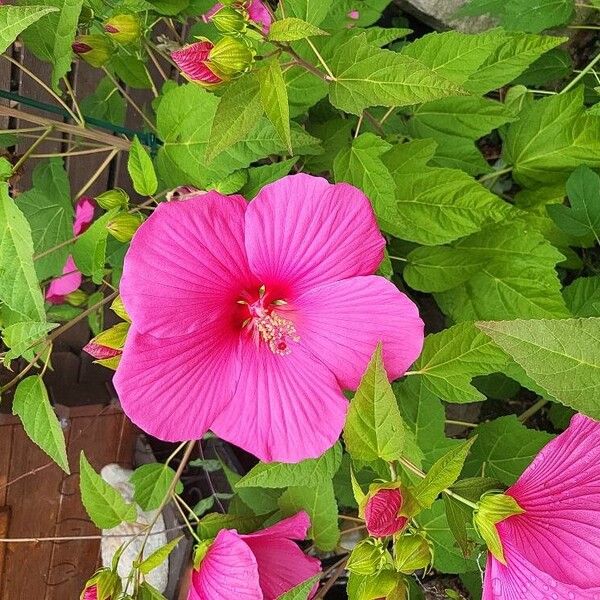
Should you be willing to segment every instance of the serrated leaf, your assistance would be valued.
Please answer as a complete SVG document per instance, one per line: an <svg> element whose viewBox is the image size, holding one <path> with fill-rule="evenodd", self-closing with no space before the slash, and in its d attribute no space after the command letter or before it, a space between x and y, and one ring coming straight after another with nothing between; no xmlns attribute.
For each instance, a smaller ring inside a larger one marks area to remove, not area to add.
<svg viewBox="0 0 600 600"><path fill-rule="evenodd" d="M40 376L31 376L22 380L16 388L12 409L14 414L18 415L29 438L37 445L68 474L70 473L66 451L65 439L58 419L50 403L46 388Z"/></svg>
<svg viewBox="0 0 600 600"><path fill-rule="evenodd" d="M33 258L34 252L30 227L25 217L8 194L8 185L0 181L0 300L16 317L13 322L26 321L45 322L42 293L39 287L34 267Z"/></svg>
<svg viewBox="0 0 600 600"><path fill-rule="evenodd" d="M302 510L306 511L310 517L311 525L309 536L318 548L324 551L333 550L337 544L340 534L338 523L338 511L332 481L327 481L312 487L301 486L288 488L281 496L278 501L279 506L285 515L290 516Z"/></svg>
<svg viewBox="0 0 600 600"><path fill-rule="evenodd" d="M312 590L315 585L319 580L319 575L317 575L299 584L287 592L277 598L277 600L307 600L310 596Z"/></svg>
<svg viewBox="0 0 600 600"><path fill-rule="evenodd" d="M458 95L463 92L457 85L437 74L420 62L408 56L377 48L369 44L365 34L352 37L346 42L336 47L328 59L328 64L334 76L334 80L329 85L329 95L331 103L337 108L358 115L366 108L372 106L404 106L452 95Z"/></svg>
<svg viewBox="0 0 600 600"><path fill-rule="evenodd" d="M20 356L23 356L28 359L32 359L34 355L33 347L35 343L39 341L50 331L59 325L55 323L43 323L31 321L24 321L15 323L4 328L2 335L2 341L10 349L4 356L4 364Z"/></svg>
<svg viewBox="0 0 600 600"><path fill-rule="evenodd" d="M283 177L288 174L297 161L297 158L291 158L283 161L251 168L248 171L248 179L241 191L241 195L248 200L252 200L264 186Z"/></svg>
<svg viewBox="0 0 600 600"><path fill-rule="evenodd" d="M180 536L170 541L165 545L155 551L142 561L139 565L139 569L143 574L147 574L159 566L168 558L170 554L181 540L184 536Z"/></svg>
<svg viewBox="0 0 600 600"><path fill-rule="evenodd" d="M134 499L144 511L153 510L158 508L164 500L173 481L175 476L175 471L165 464L157 463L152 463L138 467L134 472L130 479L130 483L134 486ZM174 493L180 494L183 490L183 485L179 480L175 486Z"/></svg>
<svg viewBox="0 0 600 600"><path fill-rule="evenodd" d="M155 588L145 581L141 583L137 597L137 600L167 600L164 595Z"/></svg>
<svg viewBox="0 0 600 600"><path fill-rule="evenodd" d="M285 15L288 17L295 17L303 20L315 26L320 24L324 20L332 6L334 0L287 0L285 4Z"/></svg>
<svg viewBox="0 0 600 600"><path fill-rule="evenodd" d="M354 459L370 462L378 460L393 461L399 459L402 454L404 426L391 385L384 367L381 343L376 349L362 378L359 386L350 404L343 435L347 450Z"/></svg>
<svg viewBox="0 0 600 600"><path fill-rule="evenodd" d="M563 290L563 297L568 308L574 317L600 317L600 275L591 277L582 277L575 280Z"/></svg>
<svg viewBox="0 0 600 600"><path fill-rule="evenodd" d="M600 318L577 319L492 321L477 323L477 327L486 334L521 366L530 378L559 402L594 418L600 418Z"/></svg>
<svg viewBox="0 0 600 600"><path fill-rule="evenodd" d="M421 507L426 508L430 507L441 492L450 487L459 477L465 461L470 449L476 438L472 438L467 441L463 442L451 449L436 461L428 471L426 477L415 486L413 490L413 494L415 499Z"/></svg>
<svg viewBox="0 0 600 600"><path fill-rule="evenodd" d="M472 522L472 511L468 506L452 497L447 494L443 494L443 498L446 515L449 528L462 552L463 556L468 556L471 549L467 533L467 523Z"/></svg>
<svg viewBox="0 0 600 600"><path fill-rule="evenodd" d="M32 176L33 187L17 197L16 202L29 222L33 241L35 254L41 254L60 245L73 237L73 224L74 214L68 177L61 158L53 158L48 161L40 164L35 168ZM60 275L66 262L69 251L68 246L63 246L35 261L36 272L40 280Z"/></svg>
<svg viewBox="0 0 600 600"><path fill-rule="evenodd" d="M293 152L291 138L289 108L287 90L280 64L276 59L265 61L264 66L256 71L260 87L260 99L265 113L282 140L285 144L290 154Z"/></svg>
<svg viewBox="0 0 600 600"><path fill-rule="evenodd" d="M124 125L126 112L126 103L124 99L120 94L114 84L107 76L99 81L95 90L89 95L83 98L80 102L80 106L83 113L87 116L103 120L118 125Z"/></svg>
<svg viewBox="0 0 600 600"><path fill-rule="evenodd" d="M138 517L135 505L127 504L119 492L105 481L92 467L81 450L80 459L80 481L81 499L87 513L96 526L103 529L111 529L124 521L133 522Z"/></svg>
<svg viewBox="0 0 600 600"><path fill-rule="evenodd" d="M276 21L271 25L268 36L268 41L281 42L287 42L299 40L314 36L328 35L329 34L314 25L296 17L288 17L283 19Z"/></svg>
<svg viewBox="0 0 600 600"><path fill-rule="evenodd" d="M471 385L470 380L476 376L501 371L507 362L506 357L486 335L481 333L470 323L462 323L435 334L431 334L426 337L422 354L414 366L415 376L422 377L424 385L436 396L448 402L471 402L485 399L484 395Z"/></svg>
<svg viewBox="0 0 600 600"><path fill-rule="evenodd" d="M273 462L269 463L260 463L253 468L235 484L236 488L256 487L269 488L282 488L290 486L315 486L324 481L331 480L340 466L342 454L341 446L339 442L317 459L308 459L295 464Z"/></svg>
<svg viewBox="0 0 600 600"><path fill-rule="evenodd" d="M131 178L135 190L139 195L149 196L155 193L158 187L158 182L152 161L146 150L140 142L136 135L133 140L130 147L127 165L128 172Z"/></svg>
<svg viewBox="0 0 600 600"><path fill-rule="evenodd" d="M465 464L464 475L471 476L484 475L498 480L506 485L512 485L542 448L553 436L545 432L530 429L523 425L516 416L512 415L499 418L480 425L473 431L477 435L477 439Z"/></svg>
<svg viewBox="0 0 600 600"><path fill-rule="evenodd" d="M12 6L8 5L3 7L0 13L0 53L4 53L8 48L16 39L18 35L33 23L48 13L57 11L57 7L47 6Z"/></svg>
<svg viewBox="0 0 600 600"><path fill-rule="evenodd" d="M204 540L214 538L221 529L235 529L242 534L253 532L261 526L264 520L265 516L245 515L236 515L216 513L211 513L201 518L198 524L198 533L200 538Z"/></svg>
<svg viewBox="0 0 600 600"><path fill-rule="evenodd" d="M246 75L228 84L218 103L210 131L205 158L209 163L219 154L245 138L255 128L262 114L259 82L255 74L246 74Z"/></svg>

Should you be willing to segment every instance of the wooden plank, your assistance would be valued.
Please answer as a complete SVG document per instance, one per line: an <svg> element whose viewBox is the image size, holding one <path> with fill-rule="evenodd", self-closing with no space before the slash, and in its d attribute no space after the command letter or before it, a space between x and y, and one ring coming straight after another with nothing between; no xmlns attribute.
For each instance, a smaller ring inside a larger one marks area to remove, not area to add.
<svg viewBox="0 0 600 600"><path fill-rule="evenodd" d="M8 534L10 515L10 509L7 507L0 507L0 537L5 538ZM0 598L2 594L3 583L5 579L5 573L4 569L5 563L6 546L4 543L0 543Z"/></svg>
<svg viewBox="0 0 600 600"><path fill-rule="evenodd" d="M0 507L5 506L8 489L7 487L11 455L13 435L13 423L2 425L0 425Z"/></svg>

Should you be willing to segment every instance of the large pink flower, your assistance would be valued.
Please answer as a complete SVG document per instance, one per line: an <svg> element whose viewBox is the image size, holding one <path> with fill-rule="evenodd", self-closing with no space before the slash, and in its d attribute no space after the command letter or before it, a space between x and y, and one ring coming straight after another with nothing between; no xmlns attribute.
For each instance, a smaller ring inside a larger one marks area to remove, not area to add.
<svg viewBox="0 0 600 600"><path fill-rule="evenodd" d="M59 304L64 302L66 296L79 288L82 281L82 274L77 268L71 255L69 255L63 269L63 275L53 280L48 287L46 291L46 300L53 304ZM76 236L84 232L89 226L93 220L95 205L93 198L82 196L75 205L75 217L73 227L73 234Z"/></svg>
<svg viewBox="0 0 600 600"><path fill-rule="evenodd" d="M221 437L240 446L264 460L292 462L320 455L337 440L345 420L347 404L341 389L355 389L379 340L383 343L384 362L391 379L401 376L418 356L423 342L423 325L416 306L388 280L372 275L381 261L385 242L379 231L369 201L359 190L347 184L331 185L324 179L301 174L287 177L267 186L249 204L240 196L222 196L214 191L185 201L162 203L136 232L125 261L120 291L132 324L115 382L125 412L144 430L161 439L173 441L200 438L209 428Z"/></svg>
<svg viewBox="0 0 600 600"><path fill-rule="evenodd" d="M253 534L241 535L234 530L221 530L215 539L201 563L200 569L192 573L192 586L187 600L274 600L294 587L320 573L320 562L315 558L306 556L293 540L304 540L311 521L304 511L282 521L273 526Z"/></svg>
<svg viewBox="0 0 600 600"><path fill-rule="evenodd" d="M496 526L503 545L506 565L489 555L484 582L484 600L500 599L507 600L597 600L600 596L600 424L582 415L575 415L569 428L546 446L518 480L506 493L515 499L524 512L505 519Z"/></svg>

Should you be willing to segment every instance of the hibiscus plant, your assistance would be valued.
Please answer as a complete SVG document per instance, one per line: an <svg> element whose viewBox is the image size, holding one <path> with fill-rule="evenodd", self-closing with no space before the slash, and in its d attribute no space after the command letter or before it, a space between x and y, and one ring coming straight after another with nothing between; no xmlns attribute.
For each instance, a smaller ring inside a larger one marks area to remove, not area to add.
<svg viewBox="0 0 600 600"><path fill-rule="evenodd" d="M87 600L165 599L149 578L185 536L193 540L190 575L179 574L189 600L303 600L328 597L343 586L349 600L426 599L433 581L448 598L589 600L600 597L600 210L600 43L596 36L599 0L470 1L450 15L452 28L436 32L401 7L418 3L382 0L60 0L18 0L0 5L0 42L3 65L38 84L48 103L3 90L0 115L9 125L0 135L0 319L3 399L21 420L27 435L67 473L78 468L82 503L94 524L106 530L131 522L135 532L104 567L90 576L81 597ZM174 444L169 461L137 468L132 477L133 503L102 478L82 453L79 465L69 463L64 436L43 379L53 367L53 343L63 333L86 318L91 330L85 352L114 374L113 382L124 414L147 435ZM190 459L209 476L219 470L231 489L188 506L181 478ZM256 457L248 471L236 474L225 461L204 458L201 445L214 436ZM143 549L161 512L170 503L181 514L181 535L151 554ZM128 170L122 186L91 194L100 175L117 164ZM96 77L96 90L79 98L73 71ZM29 70L17 49L50 63L46 76ZM100 157L81 182L70 181L81 157ZM141 537L141 549L124 574L122 564L127 545ZM45 152L42 144L59 139L61 151ZM149 524L136 523L142 513L154 515Z"/></svg>

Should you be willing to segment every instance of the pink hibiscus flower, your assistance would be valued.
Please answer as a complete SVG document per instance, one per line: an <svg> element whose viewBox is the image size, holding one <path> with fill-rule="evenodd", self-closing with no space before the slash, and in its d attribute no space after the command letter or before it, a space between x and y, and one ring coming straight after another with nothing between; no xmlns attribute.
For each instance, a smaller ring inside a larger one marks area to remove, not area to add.
<svg viewBox="0 0 600 600"><path fill-rule="evenodd" d="M510 517L498 523L497 528L503 546L506 566L489 554L485 575L483 600L524 600L598 600L600 593L600 424L582 415L575 415L568 429L548 444L540 453L519 479L506 493L515 499L524 512Z"/></svg>
<svg viewBox="0 0 600 600"><path fill-rule="evenodd" d="M304 540L311 524L308 515L303 511L272 526L253 534L241 535L235 530L221 530L208 550L199 567L192 575L192 585L187 600L275 600L294 587L318 574L321 569L319 560L305 555L293 540Z"/></svg>
<svg viewBox="0 0 600 600"><path fill-rule="evenodd" d="M72 256L69 255L63 269L63 275L53 280L48 287L46 291L46 300L53 304L60 304L64 302L66 296L79 288L82 281L82 275L76 266ZM75 217L73 227L73 234L76 236L84 232L89 226L93 220L95 205L93 198L86 196L82 196L77 202L75 208Z"/></svg>
<svg viewBox="0 0 600 600"><path fill-rule="evenodd" d="M364 511L364 516L365 522L369 535L377 537L383 537L392 535L402 530L409 520L405 517L397 516L403 504L403 498L400 488L395 488L389 489L383 488L378 490L367 500Z"/></svg>
<svg viewBox="0 0 600 600"><path fill-rule="evenodd" d="M98 600L98 594L97 587L95 584L86 588L83 592L81 598L81 600Z"/></svg>
<svg viewBox="0 0 600 600"><path fill-rule="evenodd" d="M260 0L251 0L248 2L238 2L239 5L246 9L248 18L255 23L260 26L264 35L268 35L272 21L272 17L271 13L265 4ZM216 13L225 6L221 3L217 3L206 13L202 16L203 22L209 22Z"/></svg>
<svg viewBox="0 0 600 600"><path fill-rule="evenodd" d="M211 52L214 48L214 44L208 40L203 40L185 46L178 50L171 53L172 58L187 79L206 85L215 85L223 82L224 80L211 66L210 58Z"/></svg>
<svg viewBox="0 0 600 600"><path fill-rule="evenodd" d="M333 185L321 178L300 174L284 178L263 188L249 205L241 196L223 196L213 191L181 202L162 203L136 233L126 257L120 291L132 324L114 381L125 411L132 420L151 435L170 441L197 439L209 429L222 438L244 448L265 461L293 462L319 456L336 442L343 426L348 405L341 389L355 389L379 340L383 343L384 362L391 379L402 376L419 354L423 343L423 325L416 306L388 280L372 275L382 260L385 242L379 231L369 200L357 189L345 183Z"/></svg>

